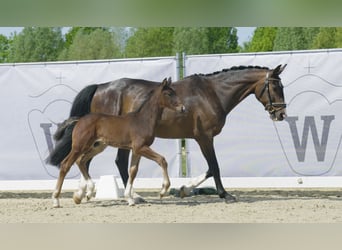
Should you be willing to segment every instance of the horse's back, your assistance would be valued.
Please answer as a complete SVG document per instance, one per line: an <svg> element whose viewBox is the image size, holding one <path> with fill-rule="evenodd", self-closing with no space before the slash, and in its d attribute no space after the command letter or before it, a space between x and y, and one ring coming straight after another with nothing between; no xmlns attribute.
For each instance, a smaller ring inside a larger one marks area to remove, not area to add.
<svg viewBox="0 0 342 250"><path fill-rule="evenodd" d="M93 98L91 106L91 112L101 113L113 115L120 115L128 113L133 111L137 109L142 103L145 99L150 90L158 86L161 83L139 79L126 78L122 78L116 80L98 85L97 90Z"/></svg>

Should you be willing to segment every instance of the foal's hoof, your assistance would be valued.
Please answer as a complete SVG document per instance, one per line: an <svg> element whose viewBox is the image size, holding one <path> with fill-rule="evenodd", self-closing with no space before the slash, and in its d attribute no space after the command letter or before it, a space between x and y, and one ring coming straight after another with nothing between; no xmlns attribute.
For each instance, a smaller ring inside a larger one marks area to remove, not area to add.
<svg viewBox="0 0 342 250"><path fill-rule="evenodd" d="M136 202L135 204L135 199L130 198L126 201L128 201L128 206L135 206Z"/></svg>
<svg viewBox="0 0 342 250"><path fill-rule="evenodd" d="M53 202L53 208L60 208L61 207L58 199L54 199Z"/></svg>
<svg viewBox="0 0 342 250"><path fill-rule="evenodd" d="M76 204L80 204L82 200L82 198L80 197L75 193L74 192L73 199L75 203Z"/></svg>
<svg viewBox="0 0 342 250"><path fill-rule="evenodd" d="M87 194L86 197L86 201L89 201L93 196L93 194Z"/></svg>

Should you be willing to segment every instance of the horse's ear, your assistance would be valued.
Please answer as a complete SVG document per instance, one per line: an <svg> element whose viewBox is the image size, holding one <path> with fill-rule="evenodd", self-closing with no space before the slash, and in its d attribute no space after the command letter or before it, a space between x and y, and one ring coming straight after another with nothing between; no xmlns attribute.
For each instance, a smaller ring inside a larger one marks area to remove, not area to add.
<svg viewBox="0 0 342 250"><path fill-rule="evenodd" d="M279 65L274 69L272 74L276 76L279 76L283 71L287 65L286 63L283 67L281 64Z"/></svg>

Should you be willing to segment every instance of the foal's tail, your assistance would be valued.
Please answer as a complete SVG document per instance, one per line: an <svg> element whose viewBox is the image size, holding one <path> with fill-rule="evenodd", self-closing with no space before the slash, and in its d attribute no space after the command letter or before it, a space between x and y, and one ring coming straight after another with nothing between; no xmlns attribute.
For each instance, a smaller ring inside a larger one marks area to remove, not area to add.
<svg viewBox="0 0 342 250"><path fill-rule="evenodd" d="M54 135L55 142L55 146L46 160L46 163L60 167L59 166L60 164L69 153L71 151L72 143L72 133L75 126L79 118L73 117L71 117L63 122L58 128L55 134Z"/></svg>
<svg viewBox="0 0 342 250"><path fill-rule="evenodd" d="M46 162L52 165L59 166L63 159L68 155L71 150L72 144L72 132L77 121L81 117L91 112L90 111L92 99L97 89L98 85L90 85L81 90L75 98L70 112L70 118L64 121L59 127L54 135L55 147L50 154L46 160Z"/></svg>

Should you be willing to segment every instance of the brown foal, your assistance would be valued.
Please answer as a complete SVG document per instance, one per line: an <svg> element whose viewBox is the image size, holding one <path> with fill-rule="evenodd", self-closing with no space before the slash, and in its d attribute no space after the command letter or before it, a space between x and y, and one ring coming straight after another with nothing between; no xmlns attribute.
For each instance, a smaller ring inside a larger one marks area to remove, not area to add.
<svg viewBox="0 0 342 250"><path fill-rule="evenodd" d="M128 149L132 149L132 157L128 183L125 192L125 196L128 200L129 205L134 205L132 185L138 170L138 165L141 155L154 161L161 166L163 173L163 182L160 196L163 197L170 186L170 182L167 170L167 163L164 157L152 150L149 146L153 143L155 136L155 128L165 107L177 111L184 112L185 109L175 92L170 86L171 79L166 79L156 88L150 91L149 96L137 111L121 116L108 115L96 113L91 113L80 118L71 118L67 120L66 125L61 127L59 130L64 130L69 126L73 126L72 137L72 149L62 162L60 166L60 171L55 190L52 195L54 207L60 207L59 197L64 179L73 164L76 162L81 172L87 183L86 187L88 188L87 197L89 199L93 192L94 186L86 168L86 163L93 157L101 152L108 146ZM74 202L80 203L84 195L74 193Z"/></svg>

